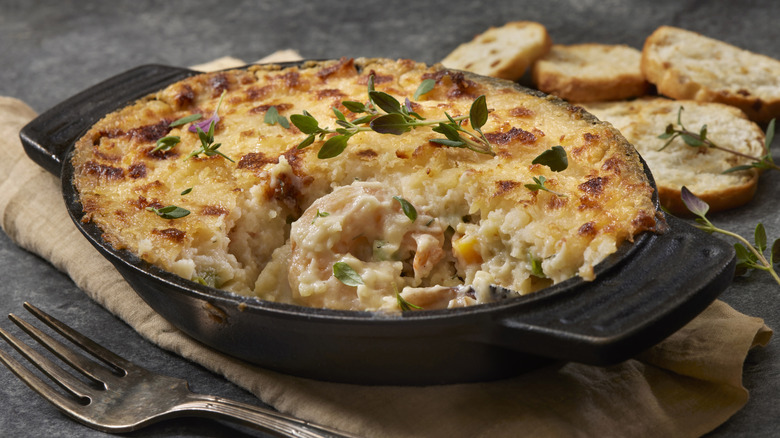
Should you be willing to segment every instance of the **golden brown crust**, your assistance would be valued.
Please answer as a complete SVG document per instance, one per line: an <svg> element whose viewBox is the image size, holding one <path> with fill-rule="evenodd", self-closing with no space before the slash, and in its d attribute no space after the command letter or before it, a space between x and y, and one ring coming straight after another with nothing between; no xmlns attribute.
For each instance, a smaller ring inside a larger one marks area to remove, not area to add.
<svg viewBox="0 0 780 438"><path fill-rule="evenodd" d="M654 225L641 218L654 217L652 191L637 153L619 132L576 106L504 80L404 60L368 59L343 60L305 63L298 67L255 66L245 69L194 76L166 88L102 119L77 143L74 157L75 183L90 219L106 231L109 241L182 276L242 293L279 297L280 291L260 291L263 281L280 289L280 273L267 274L268 266L285 270L283 254L291 224L315 201L338 187L358 181L380 181L438 220L479 241L483 265L456 273L470 282L476 276L526 293L541 284L528 276L527 252L537 251L552 282L578 275L592 279L592 266L623 242ZM346 100L365 102L369 75L377 88L399 98L410 97L423 79L434 79L436 87L411 105L425 118L440 119L445 111L454 117L467 114L473 101L484 93L491 111L483 130L493 141L494 157L465 149L445 147L429 140L443 137L429 128L416 129L399 136L364 132L355 135L342 155L328 159L316 158L322 141L302 150L296 147L307 136L295 127L266 124L263 118L272 105L285 117L308 111L324 126L336 127L335 106L350 119L357 117L341 104ZM201 143L186 125L170 128L170 122L195 113L212 116L224 91L214 136L231 162L219 156L186 158ZM531 160L557 144L567 151L570 167L558 174ZM180 219L162 219L147 209L176 205L192 212ZM170 150L153 152L156 140L165 134L182 140ZM546 177L548 187L564 196L525 187L537 177ZM514 274L491 264L514 263ZM477 276L484 271L492 277Z"/></svg>

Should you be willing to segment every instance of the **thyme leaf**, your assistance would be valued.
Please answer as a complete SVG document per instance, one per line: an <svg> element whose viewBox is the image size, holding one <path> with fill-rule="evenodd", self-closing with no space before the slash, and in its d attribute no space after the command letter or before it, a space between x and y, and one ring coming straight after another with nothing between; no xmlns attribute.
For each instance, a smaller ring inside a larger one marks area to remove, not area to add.
<svg viewBox="0 0 780 438"><path fill-rule="evenodd" d="M416 219L418 214L414 206L408 201L398 196L394 196L393 198L400 203L403 212L413 223Z"/></svg>
<svg viewBox="0 0 780 438"><path fill-rule="evenodd" d="M435 86L436 82L434 79L429 78L422 81L413 95L413 99L416 101L422 96L433 90Z"/></svg>
<svg viewBox="0 0 780 438"><path fill-rule="evenodd" d="M348 137L347 135L338 135L333 137L332 137L325 142L318 153L318 158L323 159L332 158L341 154L347 145Z"/></svg>
<svg viewBox="0 0 780 438"><path fill-rule="evenodd" d="M333 273L335 278L336 278L344 284L348 286L357 286L365 284L362 278L350 265L345 262L336 262L333 266Z"/></svg>
<svg viewBox="0 0 780 438"><path fill-rule="evenodd" d="M294 114L290 116L290 121L302 132L306 134L317 134L320 130L318 122L313 116L307 112L305 110L303 114Z"/></svg>
<svg viewBox="0 0 780 438"><path fill-rule="evenodd" d="M393 114L387 114L374 118L370 123L370 127L376 132L383 134L387 134L400 135L411 130L411 128L408 122L401 113L395 113Z"/></svg>
<svg viewBox="0 0 780 438"><path fill-rule="evenodd" d="M479 129L484 126L488 119L489 111L487 107L485 95L481 95L473 102L470 111L470 122L473 128L479 132Z"/></svg>
<svg viewBox="0 0 780 438"><path fill-rule="evenodd" d="M173 148L176 144L180 143L181 139L179 136L166 136L157 140L156 147L151 152L163 151L167 151Z"/></svg>
<svg viewBox="0 0 780 438"><path fill-rule="evenodd" d="M568 166L568 160L566 151L562 146L558 145L543 152L532 161L532 164L541 164L549 167L552 171L557 172L565 170Z"/></svg>
<svg viewBox="0 0 780 438"><path fill-rule="evenodd" d="M159 216L164 219L176 219L184 217L190 214L190 211L180 207L173 205L168 205L170 206L159 208L149 207L145 208L149 211L153 212Z"/></svg>
<svg viewBox="0 0 780 438"><path fill-rule="evenodd" d="M203 116L200 114L191 114L193 115L186 116L179 119L169 124L169 127L174 127L186 124L200 119Z"/></svg>
<svg viewBox="0 0 780 438"><path fill-rule="evenodd" d="M287 118L279 114L278 110L275 106L271 106L266 112L264 119L264 123L271 125L279 124L281 126L286 129L290 129L290 124Z"/></svg>
<svg viewBox="0 0 780 438"><path fill-rule="evenodd" d="M372 103L384 111L389 114L403 114L401 108L401 103L392 96L387 93L379 91L369 91L369 98Z"/></svg>

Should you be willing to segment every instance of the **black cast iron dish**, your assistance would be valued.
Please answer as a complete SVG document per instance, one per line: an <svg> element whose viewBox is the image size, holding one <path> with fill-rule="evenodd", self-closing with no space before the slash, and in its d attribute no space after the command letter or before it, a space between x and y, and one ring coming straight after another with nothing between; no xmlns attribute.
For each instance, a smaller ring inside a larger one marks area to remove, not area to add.
<svg viewBox="0 0 780 438"><path fill-rule="evenodd" d="M159 314L192 337L220 351L273 370L316 379L351 383L420 385L489 380L513 375L556 359L602 365L623 361L664 339L705 309L731 281L735 264L733 247L673 217L668 217L669 231L663 234L645 233L598 266L596 282L586 282L575 278L527 296L500 300L491 304L451 310L406 312L399 316L301 307L258 300L203 286L151 266L127 251L117 251L101 240L101 232L95 225L80 222L83 212L72 182L70 152L73 142L99 118L147 94L197 72L153 64L130 70L84 91L39 116L22 130L21 137L28 155L45 169L61 177L63 194L70 215L81 232L116 267L135 291Z"/></svg>

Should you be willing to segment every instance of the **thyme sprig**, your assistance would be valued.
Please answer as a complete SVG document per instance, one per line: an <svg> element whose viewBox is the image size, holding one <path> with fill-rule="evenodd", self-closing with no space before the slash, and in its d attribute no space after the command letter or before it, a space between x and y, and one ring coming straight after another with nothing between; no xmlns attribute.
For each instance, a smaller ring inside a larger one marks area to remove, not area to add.
<svg viewBox="0 0 780 438"><path fill-rule="evenodd" d="M565 150L561 145L557 145L543 152L532 161L532 164L540 164L546 166L555 172L560 172L564 170L568 167L568 158ZM565 194L556 192L548 188L545 184L547 180L542 174L538 177L532 177L534 184L525 184L525 187L532 191L537 191L541 190L546 191L560 197L569 197Z"/></svg>
<svg viewBox="0 0 780 438"><path fill-rule="evenodd" d="M708 220L706 216L710 206L704 201L694 195L687 187L683 186L681 190L681 199L691 213L696 215L697 228L709 233L715 232L729 236L739 241L734 244L737 258L737 274L744 274L751 270L760 270L767 271L779 285L780 277L773 266L780 261L780 239L776 239L772 244L768 260L764 254L767 248L767 237L765 228L762 223L758 223L754 231L754 244L750 243L747 239L733 232L717 227Z"/></svg>
<svg viewBox="0 0 780 438"><path fill-rule="evenodd" d="M221 145L221 143L215 143L214 133L216 124L220 120L218 112L226 93L225 94L224 90L211 117L198 123L194 123L187 129L196 132L201 143L200 147L191 152L185 159L185 161L194 157L198 157L201 153L207 156L211 156L218 155L232 162L233 160L221 152L217 150ZM202 117L200 114L194 114L173 122L168 126L176 126L197 121ZM208 126L208 131L204 131L204 126Z"/></svg>
<svg viewBox="0 0 780 438"><path fill-rule="evenodd" d="M780 166L775 164L772 157L770 147L773 140L775 128L775 119L772 119L768 124L765 136L765 148L766 154L760 157L754 156L721 146L712 141L708 136L707 125L702 125L698 132L694 132L687 129L682 122L681 117L684 107L680 106L677 116L676 128L672 122L667 126L665 132L657 137L668 141L658 150L666 149L675 139L679 138L683 141L685 145L692 147L702 147L715 149L719 150L752 160L749 164L736 166L725 170L721 173L728 173L755 168L780 170Z"/></svg>
<svg viewBox="0 0 780 438"><path fill-rule="evenodd" d="M346 109L360 117L350 120L337 108L331 108L336 118L336 128L321 127L318 120L305 110L300 114L292 114L289 121L307 136L298 146L299 150L310 146L317 140L324 141L317 155L322 159L336 157L344 151L350 138L357 133L371 131L383 134L401 135L419 127L433 126L433 131L444 135L445 138L437 138L430 141L447 146L469 149L479 153L494 155L491 144L481 129L487 121L489 112L484 94L473 102L468 116L453 117L445 112L446 119L429 120L414 111L412 102L407 98L402 103L389 94L375 89L373 75L368 80L368 102L344 101L342 103ZM414 95L416 99L432 90L436 82L427 78L420 85ZM471 123L471 131L463 127L467 120Z"/></svg>
<svg viewBox="0 0 780 438"><path fill-rule="evenodd" d="M204 132L198 125L197 132L201 144L199 148L191 152L185 159L186 160L193 157L197 157L202 153L207 156L211 156L218 155L232 162L236 162L217 149L221 146L221 143L214 143L215 141L214 135L215 121L211 121L208 132Z"/></svg>
<svg viewBox="0 0 780 438"><path fill-rule="evenodd" d="M547 180L544 176L540 175L539 177L532 177L534 184L525 184L525 187L532 191L540 191L538 190L546 191L560 197L568 197L567 195L562 193L556 192L548 188L545 184Z"/></svg>

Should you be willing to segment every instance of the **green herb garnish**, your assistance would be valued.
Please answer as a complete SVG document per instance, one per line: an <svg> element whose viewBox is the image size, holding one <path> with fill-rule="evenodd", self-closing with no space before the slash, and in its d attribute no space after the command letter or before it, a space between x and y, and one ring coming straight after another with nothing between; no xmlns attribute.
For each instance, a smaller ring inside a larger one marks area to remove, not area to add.
<svg viewBox="0 0 780 438"><path fill-rule="evenodd" d="M186 124L200 119L203 116L200 114L191 114L193 115L186 116L179 119L169 124L169 127L174 127Z"/></svg>
<svg viewBox="0 0 780 438"><path fill-rule="evenodd" d="M157 140L156 147L151 152L163 151L167 151L173 148L176 144L180 143L181 139L179 136L166 136Z"/></svg>
<svg viewBox="0 0 780 438"><path fill-rule="evenodd" d="M432 91L435 86L436 82L434 79L429 78L422 81L415 92L413 96L413 100L418 100L421 96L426 94L431 91Z"/></svg>
<svg viewBox="0 0 780 438"><path fill-rule="evenodd" d="M534 184L525 184L525 187L532 191L540 191L538 190L546 191L560 197L568 197L566 194L560 193L549 189L545 184L547 180L544 176L540 175L539 177L532 177Z"/></svg>
<svg viewBox="0 0 780 438"><path fill-rule="evenodd" d="M224 90L211 118L195 125L191 126L190 129L194 126L202 146L189 154L184 160L195 157L202 153L208 156L218 155L234 163L234 160L217 150L221 145L221 143L214 143L214 132L216 124L219 120L218 111L225 95ZM205 132L200 125L205 123L205 122L209 121L207 133Z"/></svg>
<svg viewBox="0 0 780 438"><path fill-rule="evenodd" d="M279 114L278 110L275 106L271 106L266 112L264 119L265 124L273 125L278 123L281 126L286 129L290 129L290 124L287 118Z"/></svg>
<svg viewBox="0 0 780 438"><path fill-rule="evenodd" d="M402 312L404 311L419 310L424 309L421 307L413 304L409 302L405 299L402 296L396 288L395 294L399 307Z"/></svg>
<svg viewBox="0 0 780 438"><path fill-rule="evenodd" d="M347 286L355 286L364 285L364 282L361 276L348 264L344 262L336 262L333 266L333 273L336 279L337 279Z"/></svg>
<svg viewBox="0 0 780 438"><path fill-rule="evenodd" d="M318 209L317 209L315 214L315 218L313 219L311 223L313 224L316 220L316 219L321 217L325 217L329 216L329 213L327 212L323 212Z"/></svg>
<svg viewBox="0 0 780 438"><path fill-rule="evenodd" d="M215 270L211 269L206 269L200 276L195 276L192 280L196 282L205 286L213 287L217 287L220 280L218 275Z"/></svg>
<svg viewBox="0 0 780 438"><path fill-rule="evenodd" d="M528 254L529 260L531 267L531 274L536 277L541 278L548 278L544 272L542 268L542 259L536 257L529 249Z"/></svg>
<svg viewBox="0 0 780 438"><path fill-rule="evenodd" d="M771 248L768 261L764 254L767 248L767 236L763 224L759 222L754 231L754 244L750 243L747 239L733 232L714 226L706 217L709 208L708 204L693 194L684 185L681 189L681 199L691 213L696 215L697 228L709 233L715 232L735 238L738 242L734 245L737 258L737 274L744 274L753 269L767 271L779 285L780 278L774 268L774 264L780 261L780 238L774 241Z"/></svg>
<svg viewBox="0 0 780 438"><path fill-rule="evenodd" d="M552 171L557 172L565 170L568 166L568 160L566 151L561 145L557 145L537 156L532 162L532 164L541 164L549 167Z"/></svg>
<svg viewBox="0 0 780 438"><path fill-rule="evenodd" d="M403 104L390 94L375 90L372 75L368 82L368 103L352 101L341 102L351 113L364 115L349 121L344 114L336 108L332 109L336 118L337 128L321 127L316 119L305 110L300 114L290 115L290 122L307 136L297 147L301 149L310 146L317 140L324 140L327 135L336 134L326 140L318 153L318 157L322 159L335 157L342 153L351 137L359 132L373 131L382 134L401 135L419 127L437 125L432 130L446 137L430 141L452 147L466 148L482 153L493 155L492 146L480 129L487 121L489 112L484 95L479 97L473 102L468 116L452 117L445 112L446 120L427 120L413 110L411 101L407 98ZM415 99L433 89L435 81L427 79L423 81L415 93ZM469 119L473 131L466 130L461 125Z"/></svg>
<svg viewBox="0 0 780 438"><path fill-rule="evenodd" d="M197 127L197 133L202 146L190 153L186 160L190 158L195 157L202 153L208 156L218 155L232 162L235 162L233 160L221 152L217 150L221 145L221 143L215 143L214 135L215 121L211 121L208 132L204 132L200 127Z"/></svg>
<svg viewBox="0 0 780 438"><path fill-rule="evenodd" d="M403 212L413 223L417 217L417 212L414 206L409 202L403 198L397 196L392 197L400 203Z"/></svg>
<svg viewBox="0 0 780 438"><path fill-rule="evenodd" d="M549 167L552 171L557 172L565 170L568 166L568 160L566 152L562 146L558 145L553 147L550 149L543 152L532 161L532 164L541 164ZM541 190L546 191L560 197L569 197L565 194L550 190L545 184L547 180L544 176L540 175L539 177L532 177L534 184L525 184L525 187L532 191L537 191Z"/></svg>
<svg viewBox="0 0 780 438"><path fill-rule="evenodd" d="M715 149L719 150L752 160L749 164L737 166L725 170L721 173L729 173L753 168L762 169L769 169L780 170L780 166L776 165L772 159L770 146L773 140L775 128L775 119L772 119L768 124L765 136L765 145L766 155L759 157L753 156L718 145L708 138L707 133L707 124L702 125L698 133L688 130L682 122L681 117L684 107L680 106L677 117L677 128L672 124L667 125L665 132L657 137L668 141L658 150L663 150L673 142L678 137L683 141L685 145L692 147L702 147Z"/></svg>
<svg viewBox="0 0 780 438"><path fill-rule="evenodd" d="M150 207L145 208L149 211L153 212L159 216L164 219L176 219L184 217L190 214L190 211L180 207L173 205L169 205L169 206L158 209L150 206Z"/></svg>
<svg viewBox="0 0 780 438"><path fill-rule="evenodd" d="M193 189L193 187L189 187L180 193L181 197L182 196L189 194Z"/></svg>

